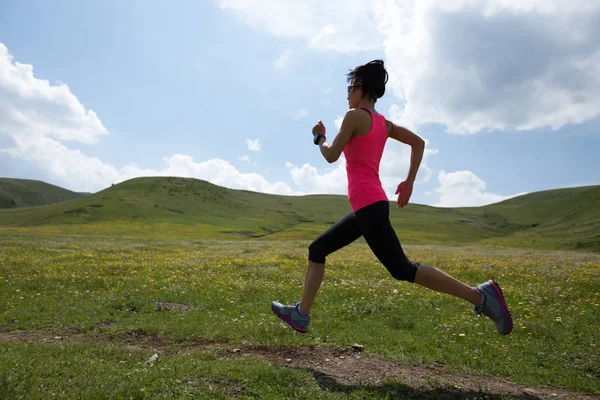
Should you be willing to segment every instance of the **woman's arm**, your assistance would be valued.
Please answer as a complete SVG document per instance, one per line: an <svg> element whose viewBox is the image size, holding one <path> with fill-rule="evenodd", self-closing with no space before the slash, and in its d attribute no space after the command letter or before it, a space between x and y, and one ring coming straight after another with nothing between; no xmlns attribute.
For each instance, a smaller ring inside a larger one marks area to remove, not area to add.
<svg viewBox="0 0 600 400"><path fill-rule="evenodd" d="M407 205L412 194L414 182L423 156L425 145L424 140L414 133L407 129L386 120L389 137L411 146L411 161L407 179L399 184L395 193L399 195L397 201L398 207L402 208Z"/></svg>
<svg viewBox="0 0 600 400"><path fill-rule="evenodd" d="M411 131L405 128L395 124L393 122L386 120L386 125L387 123L389 137L411 146L412 150L411 155L411 161L408 175L406 181L414 182L424 153L425 143L423 139Z"/></svg>
<svg viewBox="0 0 600 400"><path fill-rule="evenodd" d="M339 132L334 139L332 144L328 144L322 137L319 143L320 150L325 159L330 163L332 163L338 160L346 144L355 132L358 122L359 112L355 109L351 109L346 114L342 122ZM313 134L317 133L321 133L325 134L325 126L319 121L313 129Z"/></svg>

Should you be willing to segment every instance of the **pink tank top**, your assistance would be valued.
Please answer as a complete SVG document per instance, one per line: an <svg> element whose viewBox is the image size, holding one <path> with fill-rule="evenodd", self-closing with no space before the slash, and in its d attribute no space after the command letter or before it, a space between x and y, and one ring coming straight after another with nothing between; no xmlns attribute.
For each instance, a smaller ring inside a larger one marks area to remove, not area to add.
<svg viewBox="0 0 600 400"><path fill-rule="evenodd" d="M372 124L371 129L364 135L358 138L352 137L347 143L343 151L346 161L346 166L348 182L348 198L354 212L366 206L382 200L389 201L380 181L379 174L379 168L380 162L388 135L385 117L383 115L374 113L369 109L360 107L369 112L371 116Z"/></svg>

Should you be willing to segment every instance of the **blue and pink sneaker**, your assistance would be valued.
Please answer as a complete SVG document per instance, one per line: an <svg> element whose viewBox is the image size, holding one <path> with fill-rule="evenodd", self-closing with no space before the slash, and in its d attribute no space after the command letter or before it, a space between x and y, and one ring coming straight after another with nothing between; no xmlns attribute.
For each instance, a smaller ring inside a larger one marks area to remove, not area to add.
<svg viewBox="0 0 600 400"><path fill-rule="evenodd" d="M476 287L475 290L481 294L483 298L482 304L473 307L476 315L484 314L495 322L497 331L502 335L507 335L512 331L513 324L511 315L506 303L500 286L493 280L488 280L488 281Z"/></svg>
<svg viewBox="0 0 600 400"><path fill-rule="evenodd" d="M287 306L275 301L271 302L271 308L274 313L281 319L286 322L294 329L299 332L304 333L308 332L308 327L310 320L310 316L305 314L301 313L299 309L299 303L296 302L289 306Z"/></svg>

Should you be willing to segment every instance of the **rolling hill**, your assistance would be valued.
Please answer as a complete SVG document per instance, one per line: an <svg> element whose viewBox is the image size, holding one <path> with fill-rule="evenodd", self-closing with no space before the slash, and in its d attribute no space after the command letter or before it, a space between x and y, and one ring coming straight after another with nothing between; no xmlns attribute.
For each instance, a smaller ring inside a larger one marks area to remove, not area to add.
<svg viewBox="0 0 600 400"><path fill-rule="evenodd" d="M225 188L198 179L167 177L143 177L126 181L86 197L41 206L0 210L0 227L21 227L60 226L63 231L76 226L78 232L92 232L102 226L102 232L113 233L129 230L176 236L185 230L187 237L224 238L247 237L273 239L312 240L351 209L345 195L280 196ZM391 206L390 218L402 243L410 244L512 246L551 249L572 249L600 251L600 186L551 190L529 194L484 207L442 208L411 204L403 209Z"/></svg>
<svg viewBox="0 0 600 400"><path fill-rule="evenodd" d="M4 178L0 178L0 209L22 207L35 206L56 203L68 200L76 199L90 195L86 193L78 193L53 185L41 181L33 180Z"/></svg>

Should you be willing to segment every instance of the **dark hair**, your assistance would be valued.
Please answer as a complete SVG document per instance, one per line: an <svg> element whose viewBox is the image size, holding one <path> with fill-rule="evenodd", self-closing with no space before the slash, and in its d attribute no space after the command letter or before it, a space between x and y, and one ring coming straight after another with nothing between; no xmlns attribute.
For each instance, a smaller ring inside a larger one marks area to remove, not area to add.
<svg viewBox="0 0 600 400"><path fill-rule="evenodd" d="M384 61L379 59L363 65L358 66L347 74L347 81L360 88L365 96L367 94L375 101L383 96L385 92L385 85L388 80L388 74L384 66Z"/></svg>

